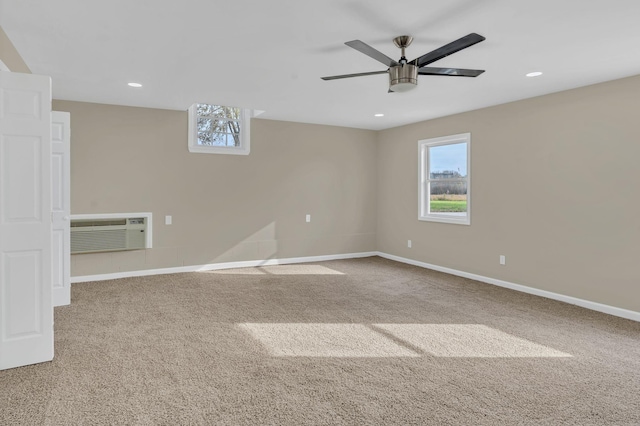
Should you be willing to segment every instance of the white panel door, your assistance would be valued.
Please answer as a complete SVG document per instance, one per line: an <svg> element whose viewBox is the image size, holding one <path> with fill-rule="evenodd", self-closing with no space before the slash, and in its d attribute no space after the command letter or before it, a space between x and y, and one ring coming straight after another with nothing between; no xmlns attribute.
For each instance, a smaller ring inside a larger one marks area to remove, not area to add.
<svg viewBox="0 0 640 426"><path fill-rule="evenodd" d="M53 359L53 315L51 270L52 266L51 171L51 83L49 77L0 71L0 369L4 369L46 361Z"/></svg>
<svg viewBox="0 0 640 426"><path fill-rule="evenodd" d="M54 306L70 305L70 113L53 111L52 116L52 133L51 137L52 151L51 169L52 173L52 212L53 232L52 237L53 261L52 266L53 302Z"/></svg>

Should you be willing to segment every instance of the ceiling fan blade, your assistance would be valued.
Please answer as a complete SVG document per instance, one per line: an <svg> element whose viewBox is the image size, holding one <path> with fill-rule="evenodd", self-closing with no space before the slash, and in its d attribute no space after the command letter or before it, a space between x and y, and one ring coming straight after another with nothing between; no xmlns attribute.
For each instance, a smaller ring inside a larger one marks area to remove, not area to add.
<svg viewBox="0 0 640 426"><path fill-rule="evenodd" d="M383 71L378 71L359 73L343 75L339 75L326 77L320 77L324 80L331 80L347 78L364 76L380 74L384 74L388 73L388 69Z"/></svg>
<svg viewBox="0 0 640 426"><path fill-rule="evenodd" d="M420 68L431 63L457 52L485 40L485 37L475 33L472 33L457 40L430 52L412 61L411 62Z"/></svg>
<svg viewBox="0 0 640 426"><path fill-rule="evenodd" d="M442 68L428 67L418 68L418 75L436 75L449 76L472 77L476 77L486 71L484 70L465 69L453 68Z"/></svg>
<svg viewBox="0 0 640 426"><path fill-rule="evenodd" d="M398 65L398 63L394 60L377 50L363 42L359 40L354 40L344 43L348 46L351 47L380 62L389 67Z"/></svg>

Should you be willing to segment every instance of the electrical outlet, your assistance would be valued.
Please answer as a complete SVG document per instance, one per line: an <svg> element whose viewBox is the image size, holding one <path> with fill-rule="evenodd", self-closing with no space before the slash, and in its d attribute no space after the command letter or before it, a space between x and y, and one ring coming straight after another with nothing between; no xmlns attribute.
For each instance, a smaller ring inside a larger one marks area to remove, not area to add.
<svg viewBox="0 0 640 426"><path fill-rule="evenodd" d="M310 222L311 220L311 216L312 215L308 214L306 216L306 222Z"/></svg>
<svg viewBox="0 0 640 426"><path fill-rule="evenodd" d="M407 241L407 246L408 248L412 248L412 241L410 240Z"/></svg>
<svg viewBox="0 0 640 426"><path fill-rule="evenodd" d="M506 265L506 256L504 255L500 255L499 258L500 265Z"/></svg>
<svg viewBox="0 0 640 426"><path fill-rule="evenodd" d="M171 225L172 223L172 216L170 215L166 215L165 218L165 224L167 225Z"/></svg>

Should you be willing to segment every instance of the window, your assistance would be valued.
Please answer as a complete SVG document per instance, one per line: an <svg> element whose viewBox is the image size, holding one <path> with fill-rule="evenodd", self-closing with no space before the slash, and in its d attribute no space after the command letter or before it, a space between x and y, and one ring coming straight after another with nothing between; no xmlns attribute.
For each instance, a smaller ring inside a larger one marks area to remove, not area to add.
<svg viewBox="0 0 640 426"><path fill-rule="evenodd" d="M251 110L225 106L196 103L189 108L189 152L246 155L250 153L250 119L253 114Z"/></svg>
<svg viewBox="0 0 640 426"><path fill-rule="evenodd" d="M419 220L470 225L470 133L465 133L419 141Z"/></svg>

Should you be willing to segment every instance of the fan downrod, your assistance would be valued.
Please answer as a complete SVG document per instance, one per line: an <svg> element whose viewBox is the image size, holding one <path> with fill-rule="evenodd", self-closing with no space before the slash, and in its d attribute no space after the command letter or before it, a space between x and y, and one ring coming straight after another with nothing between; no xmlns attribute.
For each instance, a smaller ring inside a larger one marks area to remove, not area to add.
<svg viewBox="0 0 640 426"><path fill-rule="evenodd" d="M401 63L406 63L405 50L405 48L409 46L412 42L413 41L413 37L406 35L402 35L404 36L399 36L394 38L393 41L396 46L401 49Z"/></svg>

